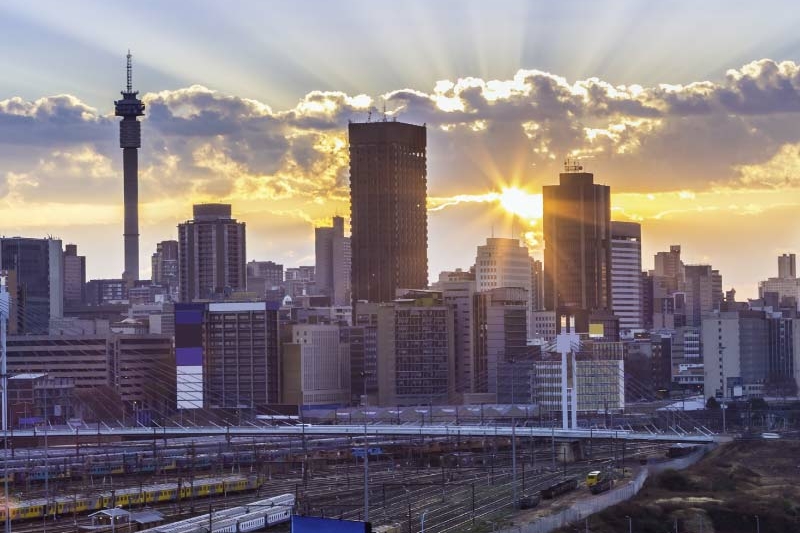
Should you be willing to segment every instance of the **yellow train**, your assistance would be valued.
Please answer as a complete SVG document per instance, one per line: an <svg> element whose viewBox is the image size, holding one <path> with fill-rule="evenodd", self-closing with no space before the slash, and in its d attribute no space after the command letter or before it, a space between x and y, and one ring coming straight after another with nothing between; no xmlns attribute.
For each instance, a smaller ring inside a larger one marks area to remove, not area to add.
<svg viewBox="0 0 800 533"><path fill-rule="evenodd" d="M132 506L186 500L230 493L237 493L257 489L262 481L255 477L230 476L225 477L197 479L192 482L184 481L180 484L176 483L169 483L121 489L90 496L62 497L46 500L42 498L33 500L10 502L8 509L10 520L15 521L54 516L80 514L107 508ZM5 520L7 509L0 502L0 524Z"/></svg>

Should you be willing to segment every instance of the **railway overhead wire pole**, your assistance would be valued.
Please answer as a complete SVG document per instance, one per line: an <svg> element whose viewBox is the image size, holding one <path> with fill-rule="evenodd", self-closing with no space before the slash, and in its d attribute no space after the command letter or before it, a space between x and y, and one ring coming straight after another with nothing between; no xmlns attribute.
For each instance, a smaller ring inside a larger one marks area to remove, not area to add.
<svg viewBox="0 0 800 533"><path fill-rule="evenodd" d="M4 527L5 533L11 533L9 499L8 460L8 406L7 385L8 387L7 364L7 347L6 343L7 325L10 307L10 303L9 294L6 288L6 279L4 275L0 279L0 379L2 382L2 424L4 447L4 498L5 514Z"/></svg>

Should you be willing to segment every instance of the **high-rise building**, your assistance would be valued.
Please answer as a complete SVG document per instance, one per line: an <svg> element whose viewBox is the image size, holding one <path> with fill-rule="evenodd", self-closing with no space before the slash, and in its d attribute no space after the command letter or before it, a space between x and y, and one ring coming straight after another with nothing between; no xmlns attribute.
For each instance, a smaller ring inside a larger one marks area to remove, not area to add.
<svg viewBox="0 0 800 533"><path fill-rule="evenodd" d="M517 287L498 287L475 295L475 322L473 327L475 334L475 351L476 367L474 373L477 391L500 396L511 390L511 384L508 380L509 374L500 372L504 366L527 360L527 326L528 294L526 289ZM522 393L521 389L514 392Z"/></svg>
<svg viewBox="0 0 800 533"><path fill-rule="evenodd" d="M426 127L391 121L378 122L356 123L349 124L351 215L352 278L352 296L354 301L387 302L394 300L397 288L421 289L428 284L427 241Z"/></svg>
<svg viewBox="0 0 800 533"><path fill-rule="evenodd" d="M518 239L504 238L487 238L485 245L478 246L475 267L475 276L478 291L482 292L501 287L518 287L530 292L531 280L531 260L527 249Z"/></svg>
<svg viewBox="0 0 800 533"><path fill-rule="evenodd" d="M682 388L702 388L704 379L704 367L701 346L701 327L689 326L680 326L675 329L671 350L671 381L676 385Z"/></svg>
<svg viewBox="0 0 800 533"><path fill-rule="evenodd" d="M178 256L179 270L180 301L189 302L198 299L210 299L246 289L246 262L245 223L237 221L231 217L231 206L227 204L198 204L193 207L194 219L178 225L179 235L179 252Z"/></svg>
<svg viewBox="0 0 800 533"><path fill-rule="evenodd" d="M274 295L278 295L282 297L284 281L284 268L282 264L278 264L271 261L258 261L252 260L246 264L247 278L247 288L248 292L254 293L260 298L264 298L268 291Z"/></svg>
<svg viewBox="0 0 800 533"><path fill-rule="evenodd" d="M127 280L121 279L99 279L89 280L86 285L86 304L93 306L100 306L108 304L127 302L129 289Z"/></svg>
<svg viewBox="0 0 800 533"><path fill-rule="evenodd" d="M544 310L544 281L543 264L541 261L531 258L531 294L530 292L531 307L529 312Z"/></svg>
<svg viewBox="0 0 800 533"><path fill-rule="evenodd" d="M0 238L0 270L15 272L17 298L12 298L12 314L17 315L16 331L21 334L48 334L50 319L63 317L64 294L64 259L61 240L53 239L14 238Z"/></svg>
<svg viewBox="0 0 800 533"><path fill-rule="evenodd" d="M145 106L138 96L138 91L133 91L132 80L132 57L129 51L127 57L127 89L121 92L123 99L115 101L115 115L123 117L120 123L120 146L123 150L123 182L124 204L124 249L125 269L122 276L126 281L131 282L139 279L139 242L138 219L138 150L141 146L141 125L138 121L138 117L144 115Z"/></svg>
<svg viewBox="0 0 800 533"><path fill-rule="evenodd" d="M353 326L345 329L350 347L351 389L351 402L355 405L364 404L365 399L377 397L378 387L377 369L378 353L377 327L378 321L378 304L358 302L353 310Z"/></svg>
<svg viewBox="0 0 800 533"><path fill-rule="evenodd" d="M735 311L733 312L716 312L708 314L702 318L701 340L704 368L704 396L730 398L754 395L763 395L765 383L769 375L768 338L768 324L763 311Z"/></svg>
<svg viewBox="0 0 800 533"><path fill-rule="evenodd" d="M254 409L259 406L278 403L280 399L280 371L278 305L262 302L211 302L207 303L175 303L175 342L177 373L177 405L179 409L215 408Z"/></svg>
<svg viewBox="0 0 800 533"><path fill-rule="evenodd" d="M798 309L800 309L800 278L796 278L795 258L795 254L784 254L778 257L778 277L772 277L760 282L758 286L759 292L759 298L767 300L770 292L774 294L773 298L777 299L777 306Z"/></svg>
<svg viewBox="0 0 800 533"><path fill-rule="evenodd" d="M639 223L611 221L611 278L612 308L613 312L620 320L619 327L621 331L630 333L643 328L643 316L641 276L641 227Z"/></svg>
<svg viewBox="0 0 800 533"><path fill-rule="evenodd" d="M778 277L784 279L792 279L796 278L796 258L795 254L783 254L778 257Z"/></svg>
<svg viewBox="0 0 800 533"><path fill-rule="evenodd" d="M655 276L679 279L683 277L683 264L681 260L681 245L671 245L669 252L659 252L655 254L654 261L654 272Z"/></svg>
<svg viewBox="0 0 800 533"><path fill-rule="evenodd" d="M671 245L669 251L656 253L654 257L655 269L648 274L648 284L645 289L651 305L646 312L648 316L646 320L656 329L673 329L686 325L685 295L677 291L684 286L684 265L681 259L681 245Z"/></svg>
<svg viewBox="0 0 800 533"><path fill-rule="evenodd" d="M455 376L455 391L460 394L465 394L478 392L478 384L476 378L477 361L475 355L475 306L476 284L475 280L454 281L441 281L440 286L444 303L453 309L454 315Z"/></svg>
<svg viewBox="0 0 800 533"><path fill-rule="evenodd" d="M302 296L314 295L316 292L316 277L315 266L311 265L286 268L284 285L286 295L295 298Z"/></svg>
<svg viewBox="0 0 800 533"><path fill-rule="evenodd" d="M166 287L169 293L177 296L177 292L179 285L179 269L178 265L179 247L178 241L172 240L168 240L157 243L156 247L156 251L151 258L151 279L154 284Z"/></svg>
<svg viewBox="0 0 800 533"><path fill-rule="evenodd" d="M351 247L350 238L344 236L344 218L335 215L332 227L315 227L315 256L316 260L315 271L316 290L320 294L330 296L331 304L336 306L347 305L351 303L350 285L351 281Z"/></svg>
<svg viewBox="0 0 800 533"><path fill-rule="evenodd" d="M64 272L63 278L64 286L64 306L79 306L84 304L86 299L86 260L85 256L77 256L77 245L68 243L65 247L63 260Z"/></svg>
<svg viewBox="0 0 800 533"><path fill-rule="evenodd" d="M378 400L380 405L391 406L397 405L448 404L454 394L455 378L454 331L454 310L442 301L440 293L415 294L410 292L394 302L380 304L377 309L378 371Z"/></svg>
<svg viewBox="0 0 800 533"><path fill-rule="evenodd" d="M528 250L517 238L487 238L485 245L478 246L474 270L478 291L483 292L498 288L520 288L526 291L529 319L533 308L531 284L533 280L532 269L533 261L529 255ZM528 332L533 332L533 325L529 322L526 326Z"/></svg>
<svg viewBox="0 0 800 533"><path fill-rule="evenodd" d="M568 308L588 310L611 309L611 256L610 187L593 183L593 174L582 171L582 167L567 161L564 172L559 175L559 185L543 187L544 278L545 308L549 310Z"/></svg>
<svg viewBox="0 0 800 533"><path fill-rule="evenodd" d="M679 291L685 295L686 317L686 325L700 327L703 315L715 310L719 310L723 299L721 274L708 265L684 265L684 280L679 287Z"/></svg>

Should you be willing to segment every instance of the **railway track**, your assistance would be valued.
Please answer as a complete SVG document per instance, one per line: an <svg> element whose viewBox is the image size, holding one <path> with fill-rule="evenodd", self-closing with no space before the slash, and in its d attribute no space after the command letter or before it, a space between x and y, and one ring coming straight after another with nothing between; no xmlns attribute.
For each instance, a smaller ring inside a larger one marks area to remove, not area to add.
<svg viewBox="0 0 800 533"><path fill-rule="evenodd" d="M510 510L513 490L511 470L511 450L496 446L489 437L482 451L468 452L477 459L474 466L454 466L424 467L447 453L422 455L411 449L394 452L379 459L370 459L370 482L371 520L376 524L402 522L412 533L418 530L419 515L426 513L426 531L468 531L473 521L477 524L495 519ZM293 492L298 496L298 511L307 514L359 519L363 513L363 466L353 458L344 462L308 462L293 472L272 474L257 492L151 505L173 521L208 512L208 508L227 507L247 503L264 496ZM564 473L548 438L531 441L520 439L517 444L518 496L522 495L520 472L526 471L525 493L536 492ZM592 457L567 467L567 473L581 475L598 465L620 463L623 453L629 463L636 456L664 455L665 445L657 443L628 443L624 451L621 442L597 440L583 450ZM153 483L175 483L223 473L217 468L194 477L189 471L170 475L114 478L115 489ZM56 533L75 530L75 516L14 523L14 532L50 531ZM51 498L56 493L68 495L80 485L76 483L50 487ZM266 473L267 468L240 467L241 474ZM260 444L250 441L234 443L240 450ZM24 497L44 496L41 489L32 488ZM309 454L316 448L307 441L306 448ZM110 484L101 485L96 490L109 490ZM390 444L403 444L393 440ZM347 447L354 445L348 440Z"/></svg>

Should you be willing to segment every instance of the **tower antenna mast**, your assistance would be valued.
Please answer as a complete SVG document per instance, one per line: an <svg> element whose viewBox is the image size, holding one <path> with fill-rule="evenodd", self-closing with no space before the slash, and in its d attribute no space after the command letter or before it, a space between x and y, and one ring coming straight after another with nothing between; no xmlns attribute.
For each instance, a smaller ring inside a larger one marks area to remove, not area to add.
<svg viewBox="0 0 800 533"><path fill-rule="evenodd" d="M138 91L134 91L132 81L132 56L129 49L126 58L126 90L122 92L122 99L115 101L115 115L121 117L120 128L120 146L123 150L124 247L125 263L123 278L130 283L139 279L139 257L138 202L138 150L141 146L141 125L137 118L144 115L145 104L138 98Z"/></svg>
<svg viewBox="0 0 800 533"><path fill-rule="evenodd" d="M127 91L125 92L131 93L133 92L132 83L132 56L129 49L128 51L127 56L127 64L126 68L127 80Z"/></svg>

